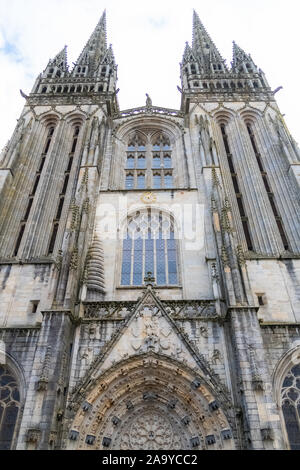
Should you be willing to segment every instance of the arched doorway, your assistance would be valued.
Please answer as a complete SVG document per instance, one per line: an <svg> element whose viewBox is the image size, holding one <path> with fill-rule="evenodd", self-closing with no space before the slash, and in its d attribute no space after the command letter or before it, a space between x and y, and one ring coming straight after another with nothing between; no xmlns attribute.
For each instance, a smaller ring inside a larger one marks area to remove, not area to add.
<svg viewBox="0 0 300 470"><path fill-rule="evenodd" d="M232 431L226 415L203 378L187 367L169 357L153 353L147 353L132 357L117 364L98 379L96 384L86 396L86 400L80 404L80 408L70 426L69 438L67 448L72 449L99 450L103 449L124 450L150 450L231 449L235 447Z"/></svg>

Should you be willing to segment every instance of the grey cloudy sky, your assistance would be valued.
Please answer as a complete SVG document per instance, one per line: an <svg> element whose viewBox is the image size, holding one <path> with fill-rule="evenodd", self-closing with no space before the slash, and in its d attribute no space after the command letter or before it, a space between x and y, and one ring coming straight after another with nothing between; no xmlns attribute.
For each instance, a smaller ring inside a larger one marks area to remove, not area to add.
<svg viewBox="0 0 300 470"><path fill-rule="evenodd" d="M20 87L26 94L30 92L36 77L46 66L49 59L54 56L67 44L70 65L75 61L96 25L104 9L107 9L108 43L112 43L118 66L120 108L125 109L144 105L146 92L150 94L154 105L178 109L180 105L180 95L176 87L181 84L179 66L186 41L192 42L192 12L194 7L223 57L230 63L232 58L232 40L236 41L245 51L251 53L256 64L265 72L270 85L274 89L281 85L285 87L275 96L293 137L300 143L299 120L296 111L299 100L298 88L300 67L299 62L299 22L300 0L175 0L0 0L0 149L4 146L12 133L24 104L19 92Z"/></svg>

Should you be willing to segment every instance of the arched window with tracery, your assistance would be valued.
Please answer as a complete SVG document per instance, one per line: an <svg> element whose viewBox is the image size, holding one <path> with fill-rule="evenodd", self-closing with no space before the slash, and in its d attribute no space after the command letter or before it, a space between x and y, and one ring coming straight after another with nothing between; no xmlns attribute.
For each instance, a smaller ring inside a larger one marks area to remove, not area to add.
<svg viewBox="0 0 300 470"><path fill-rule="evenodd" d="M173 188L173 175L172 152L170 138L164 132L150 131L145 131L145 133L137 132L130 136L127 146L127 153L125 165L125 189L168 189ZM144 170L142 173L140 170Z"/></svg>
<svg viewBox="0 0 300 470"><path fill-rule="evenodd" d="M281 394L281 403L283 416L290 448L292 450L300 450L300 363L292 367L285 377L282 385Z"/></svg>
<svg viewBox="0 0 300 470"><path fill-rule="evenodd" d="M149 210L138 211L132 216L128 218L123 246L121 280L121 285L126 286L142 286L145 278L150 271L153 274L157 285L166 286L171 285L178 285L178 254L174 223L172 217L168 214L158 210L148 209Z"/></svg>
<svg viewBox="0 0 300 470"><path fill-rule="evenodd" d="M6 365L0 365L0 450L10 450L13 442L20 406L20 394L18 385L16 379L9 369Z"/></svg>
<svg viewBox="0 0 300 470"><path fill-rule="evenodd" d="M127 150L127 157L125 175L125 189L145 189L145 184L146 172L140 172L141 169L146 170L146 138L139 133L135 133L130 139L128 143Z"/></svg>

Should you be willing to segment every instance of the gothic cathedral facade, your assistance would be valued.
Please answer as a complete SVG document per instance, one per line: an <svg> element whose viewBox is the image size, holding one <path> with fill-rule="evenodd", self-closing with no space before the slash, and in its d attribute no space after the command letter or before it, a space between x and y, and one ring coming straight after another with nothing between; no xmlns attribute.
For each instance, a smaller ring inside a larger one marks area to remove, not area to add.
<svg viewBox="0 0 300 470"><path fill-rule="evenodd" d="M22 92L26 104L11 139L0 155L0 449L27 450L76 449L93 450L138 449L153 450L300 449L300 231L299 218L300 152L285 124L266 77L247 53L234 43L232 64L229 68L194 11L192 47L187 42L181 64L180 111L154 105L148 94L145 106L121 111L118 104L117 69L112 47L107 45L105 12L71 71L68 66L65 47L45 68L28 96Z"/></svg>

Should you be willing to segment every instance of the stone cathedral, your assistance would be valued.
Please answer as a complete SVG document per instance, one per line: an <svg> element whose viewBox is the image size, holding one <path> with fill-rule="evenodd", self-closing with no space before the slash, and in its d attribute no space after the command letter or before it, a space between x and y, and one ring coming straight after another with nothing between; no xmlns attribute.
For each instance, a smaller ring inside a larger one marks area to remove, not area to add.
<svg viewBox="0 0 300 470"><path fill-rule="evenodd" d="M25 105L13 134L0 156L0 449L37 450L67 449L74 450L259 450L300 449L300 206L299 202L300 152L282 117L267 79L248 53L233 42L233 60L229 68L194 11L192 45L186 44L181 64L180 109L168 109L154 105L149 89L144 106L121 111L118 104L117 67L112 47L107 44L105 11L73 68L68 67L65 47L38 77L29 96L21 91Z"/></svg>

